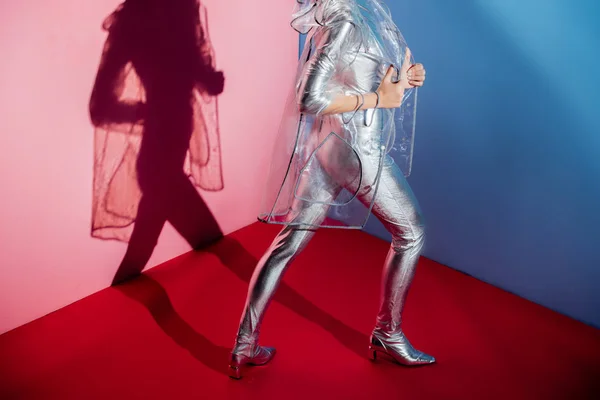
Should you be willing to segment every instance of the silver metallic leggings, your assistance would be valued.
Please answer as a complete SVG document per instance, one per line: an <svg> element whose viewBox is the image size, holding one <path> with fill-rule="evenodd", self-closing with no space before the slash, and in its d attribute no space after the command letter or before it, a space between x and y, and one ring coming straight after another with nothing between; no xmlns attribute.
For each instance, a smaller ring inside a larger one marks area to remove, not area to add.
<svg viewBox="0 0 600 400"><path fill-rule="evenodd" d="M392 235L393 240L385 262L382 279L381 303L376 328L380 331L390 334L400 332L401 314L407 293L413 278L415 269L424 240L424 224L418 204L411 189L399 168L389 157L384 161L379 188L372 211ZM251 280L245 308L243 312L235 347L233 351L238 354L251 355L252 347L257 343L261 323L265 312L288 266L306 246L316 231L314 228L298 226L286 226L278 235L257 265ZM328 205L312 203L305 206L301 213L302 219L311 225L318 225L327 215ZM365 195L360 195L360 200L366 204L370 204L373 196L372 191ZM374 162L371 166L367 163L363 166L371 172L378 167ZM345 269L340 267L338 273L343 274Z"/></svg>

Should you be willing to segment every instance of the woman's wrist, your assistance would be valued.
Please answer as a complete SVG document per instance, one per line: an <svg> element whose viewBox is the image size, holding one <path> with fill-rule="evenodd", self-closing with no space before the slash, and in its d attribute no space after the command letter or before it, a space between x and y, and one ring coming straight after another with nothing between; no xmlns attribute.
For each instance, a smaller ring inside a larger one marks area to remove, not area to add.
<svg viewBox="0 0 600 400"><path fill-rule="evenodd" d="M380 106L379 105L380 99L379 94L375 92L371 92L363 95L364 99L364 103L360 109L364 110L369 109L373 109Z"/></svg>
<svg viewBox="0 0 600 400"><path fill-rule="evenodd" d="M380 93L378 108L387 109L397 108L401 106L404 95L405 90L402 88L401 92L397 92L392 96L384 96Z"/></svg>

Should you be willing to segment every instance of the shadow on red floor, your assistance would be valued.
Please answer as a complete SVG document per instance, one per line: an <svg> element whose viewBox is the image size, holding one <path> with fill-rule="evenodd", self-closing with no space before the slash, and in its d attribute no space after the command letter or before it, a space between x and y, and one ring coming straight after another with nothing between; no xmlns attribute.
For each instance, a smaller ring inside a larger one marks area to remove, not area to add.
<svg viewBox="0 0 600 400"><path fill-rule="evenodd" d="M389 244L358 231L322 230L290 269L264 322L261 343L278 347L276 359L266 367L255 368L241 381L231 381L226 374L228 352L234 338L249 280L255 264L279 228L255 223L203 251L188 253L150 271L135 280L102 291L36 321L0 336L0 399L209 399L234 398L287 399L305 398L322 399L587 399L600 398L600 331L505 292L426 259L421 260L405 313L405 331L415 346L437 357L437 365L410 369L383 361L371 362L366 359L368 339L378 305L379 273Z"/></svg>

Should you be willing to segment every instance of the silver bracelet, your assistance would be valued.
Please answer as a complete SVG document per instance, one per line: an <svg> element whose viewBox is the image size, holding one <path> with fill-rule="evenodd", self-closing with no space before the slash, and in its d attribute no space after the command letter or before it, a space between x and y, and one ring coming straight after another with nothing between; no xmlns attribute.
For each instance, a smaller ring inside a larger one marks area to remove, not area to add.
<svg viewBox="0 0 600 400"><path fill-rule="evenodd" d="M379 91L376 91L374 92L377 98L376 103L376 104L373 110L373 115L371 116L371 120L369 123L367 120L369 114L368 114L366 110L365 111L365 126L370 127L372 124L375 117L375 112L377 111L380 101L380 96L378 92Z"/></svg>
<svg viewBox="0 0 600 400"><path fill-rule="evenodd" d="M357 104L358 102L358 96L360 96L360 103L354 111L358 111L363 107L365 103L365 99L363 94L361 93L360 92L357 96Z"/></svg>
<svg viewBox="0 0 600 400"><path fill-rule="evenodd" d="M364 106L365 101L364 96L362 93L357 93L359 94L355 95L357 98L357 106L353 111L351 116L349 120L345 120L342 115L342 122L347 125L351 121L362 106ZM359 99L359 95L360 97L360 102Z"/></svg>

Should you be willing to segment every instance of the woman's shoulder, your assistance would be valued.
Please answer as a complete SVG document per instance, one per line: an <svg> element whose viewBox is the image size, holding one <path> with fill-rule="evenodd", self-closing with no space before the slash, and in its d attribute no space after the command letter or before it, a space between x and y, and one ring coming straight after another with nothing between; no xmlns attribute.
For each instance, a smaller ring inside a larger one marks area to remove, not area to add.
<svg viewBox="0 0 600 400"><path fill-rule="evenodd" d="M323 2L322 9L317 11L317 15L322 15L322 19L321 24L326 26L330 25L347 24L355 25L357 22L356 14L352 7L353 7L350 2L335 1Z"/></svg>

